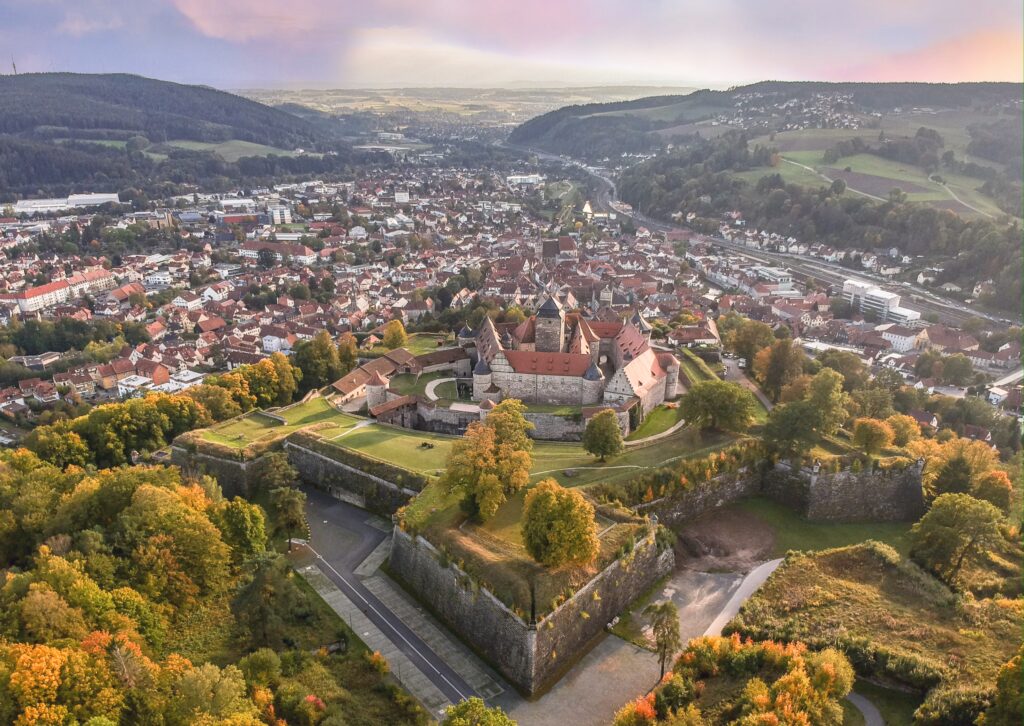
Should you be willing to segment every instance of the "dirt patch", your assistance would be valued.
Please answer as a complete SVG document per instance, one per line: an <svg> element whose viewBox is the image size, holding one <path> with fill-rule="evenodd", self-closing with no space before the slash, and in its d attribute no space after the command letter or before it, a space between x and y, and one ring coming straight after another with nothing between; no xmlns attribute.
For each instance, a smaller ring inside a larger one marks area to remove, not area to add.
<svg viewBox="0 0 1024 726"><path fill-rule="evenodd" d="M849 187L865 193L887 198L890 191L896 187L907 193L924 193L933 192L934 190L914 182L894 179L886 177L856 172L848 172L838 168L826 167L821 171L830 178L844 180Z"/></svg>
<svg viewBox="0 0 1024 726"><path fill-rule="evenodd" d="M775 536L771 526L755 516L735 507L710 511L677 530L676 555L678 567L705 572L746 572L769 559L774 548Z"/></svg>

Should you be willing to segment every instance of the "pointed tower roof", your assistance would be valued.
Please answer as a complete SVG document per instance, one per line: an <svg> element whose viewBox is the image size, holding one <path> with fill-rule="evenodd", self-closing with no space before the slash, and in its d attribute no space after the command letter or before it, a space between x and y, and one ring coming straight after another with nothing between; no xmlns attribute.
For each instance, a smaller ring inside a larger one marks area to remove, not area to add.
<svg viewBox="0 0 1024 726"><path fill-rule="evenodd" d="M370 378L367 380L366 385L369 386L386 386L388 383L386 379L384 379L378 371L374 371Z"/></svg>
<svg viewBox="0 0 1024 726"><path fill-rule="evenodd" d="M584 379L590 381L599 381L603 379L604 375L598 366L593 362L591 362L590 366L584 374Z"/></svg>
<svg viewBox="0 0 1024 726"><path fill-rule="evenodd" d="M556 318L561 316L562 312L562 307L554 297L549 294L546 299L537 310L537 316L543 318Z"/></svg>

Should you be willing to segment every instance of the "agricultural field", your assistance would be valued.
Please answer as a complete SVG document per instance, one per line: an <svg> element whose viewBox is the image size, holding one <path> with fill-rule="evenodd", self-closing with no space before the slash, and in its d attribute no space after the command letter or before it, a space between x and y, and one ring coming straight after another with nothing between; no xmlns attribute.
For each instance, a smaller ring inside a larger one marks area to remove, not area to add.
<svg viewBox="0 0 1024 726"><path fill-rule="evenodd" d="M966 111L953 111L933 114L912 114L884 117L881 129L810 129L777 133L773 138L763 136L752 140L752 144L768 144L777 147L782 157L777 167L751 170L735 175L753 184L767 173L779 173L786 182L815 187L827 184L824 178L845 180L850 191L885 200L893 188L899 188L908 195L910 201L926 203L937 208L948 209L964 215L1001 216L1002 212L989 197L980 191L983 181L943 169L939 172L945 184L933 181L921 168L869 154L859 154L842 158L833 165L825 164L823 157L825 151L839 142L859 138L874 144L881 130L890 138L911 136L921 127L934 128L944 137L946 150L953 150L958 158L997 168L999 164L986 160L977 159L965 153L969 138L965 126L983 119L978 113Z"/></svg>
<svg viewBox="0 0 1024 726"><path fill-rule="evenodd" d="M173 140L166 142L166 145L194 151L207 151L215 153L229 163L238 161L241 157L274 155L283 156L293 156L297 155L295 151L281 149L251 142L233 139L225 142L215 143L186 140Z"/></svg>

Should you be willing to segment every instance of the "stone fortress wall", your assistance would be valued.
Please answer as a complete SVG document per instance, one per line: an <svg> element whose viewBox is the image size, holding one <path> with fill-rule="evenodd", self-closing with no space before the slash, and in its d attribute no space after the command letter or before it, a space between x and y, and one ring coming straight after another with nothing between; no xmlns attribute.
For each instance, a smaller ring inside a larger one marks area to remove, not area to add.
<svg viewBox="0 0 1024 726"><path fill-rule="evenodd" d="M555 681L608 623L676 565L672 548L659 549L652 530L629 553L614 561L557 608L534 623L527 622L474 581L472 577L442 556L433 545L421 537L413 537L396 527L389 563L390 572L399 579L445 623L525 694L536 694Z"/></svg>

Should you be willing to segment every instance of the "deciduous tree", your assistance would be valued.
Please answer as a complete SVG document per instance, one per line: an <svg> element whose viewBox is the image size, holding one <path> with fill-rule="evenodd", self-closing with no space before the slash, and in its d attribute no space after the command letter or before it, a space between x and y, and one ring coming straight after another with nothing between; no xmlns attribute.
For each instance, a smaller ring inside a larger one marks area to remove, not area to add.
<svg viewBox="0 0 1024 726"><path fill-rule="evenodd" d="M816 416L816 412L809 401L797 401L777 406L771 411L764 429L763 439L770 449L785 458L798 459L813 447L817 437L814 427Z"/></svg>
<svg viewBox="0 0 1024 726"><path fill-rule="evenodd" d="M831 436L841 427L848 417L849 396L843 391L843 376L833 369L825 368L815 375L809 383L806 398L809 405L806 410L813 416L812 426L819 435Z"/></svg>
<svg viewBox="0 0 1024 726"><path fill-rule="evenodd" d="M403 346L407 343L408 337L403 323L399 320L395 319L387 323L383 331L382 343L385 348L392 349L398 348Z"/></svg>
<svg viewBox="0 0 1024 726"><path fill-rule="evenodd" d="M589 453L598 457L601 462L606 461L607 456L614 456L622 452L624 447L621 431L616 413L611 409L604 409L595 415L588 421L582 437L582 447Z"/></svg>
<svg viewBox="0 0 1024 726"><path fill-rule="evenodd" d="M680 403L683 417L687 422L700 428L721 429L742 432L749 426L752 421L758 404L747 389L737 384L723 381L708 380L698 383L683 397Z"/></svg>
<svg viewBox="0 0 1024 726"><path fill-rule="evenodd" d="M440 726L517 726L517 722L509 717L497 706L489 708L480 697L471 697L447 708Z"/></svg>
<svg viewBox="0 0 1024 726"><path fill-rule="evenodd" d="M859 418L854 421L853 432L853 443L864 450L865 454L871 456L877 454L884 448L892 443L894 437L892 431L885 422L870 418Z"/></svg>
<svg viewBox="0 0 1024 726"><path fill-rule="evenodd" d="M289 551L291 551L293 535L298 532L305 532L307 528L305 513L306 495L300 490L286 485L270 490L270 500L273 520L276 531L284 534L287 538Z"/></svg>
<svg viewBox="0 0 1024 726"><path fill-rule="evenodd" d="M905 446L912 441L918 439L921 435L920 426L914 418L908 415L902 414L893 414L886 419L886 422L893 431L894 437L894 444L901 447Z"/></svg>
<svg viewBox="0 0 1024 726"><path fill-rule="evenodd" d="M1001 515L998 509L988 502L979 500L967 494L943 494L936 499L931 508L911 530L911 557L926 569L934 573L947 584L955 584L966 559L998 544Z"/></svg>
<svg viewBox="0 0 1024 726"><path fill-rule="evenodd" d="M521 401L509 399L497 405L483 422L470 423L464 436L454 444L449 454L446 471L442 480L448 491L461 491L463 508L471 516L485 520L494 515L507 496L523 488L528 482L532 459L530 453L533 443L526 433L533 427L523 416L524 407Z"/></svg>
<svg viewBox="0 0 1024 726"><path fill-rule="evenodd" d="M660 668L660 675L659 679L664 677L667 664L682 647L680 634L678 610L674 602L670 600L649 604L644 610L644 614L649 618L655 641L655 647L658 655Z"/></svg>
<svg viewBox="0 0 1024 726"><path fill-rule="evenodd" d="M322 330L311 340L301 342L296 347L294 354L294 363L302 372L302 389L307 390L318 389L331 383L342 376L342 367L338 349L330 335L326 330Z"/></svg>
<svg viewBox="0 0 1024 726"><path fill-rule="evenodd" d="M778 399L783 387L801 375L805 358L802 350L789 339L776 340L770 347L758 352L754 359L754 371L763 388L774 401Z"/></svg>
<svg viewBox="0 0 1024 726"><path fill-rule="evenodd" d="M534 559L548 567L557 567L568 564L580 565L589 563L596 557L599 547L593 507L577 489L565 489L552 479L545 479L532 488L526 495L522 525L522 534L525 547Z"/></svg>

